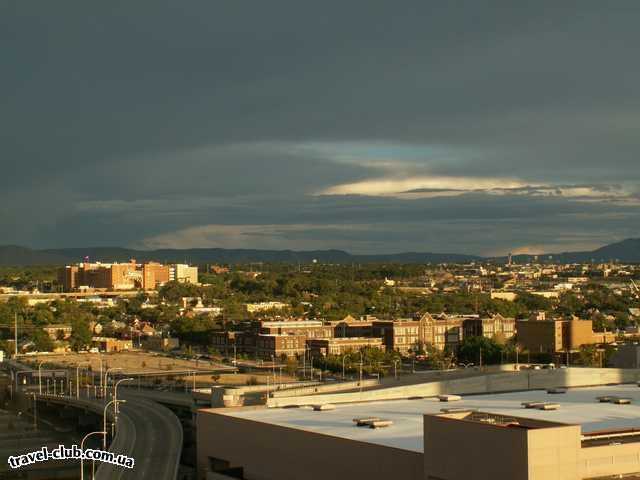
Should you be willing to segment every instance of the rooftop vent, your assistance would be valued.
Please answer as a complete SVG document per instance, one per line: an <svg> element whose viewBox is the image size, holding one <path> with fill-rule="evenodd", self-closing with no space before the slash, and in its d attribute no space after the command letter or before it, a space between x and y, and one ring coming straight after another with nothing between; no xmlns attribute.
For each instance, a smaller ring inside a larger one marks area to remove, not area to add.
<svg viewBox="0 0 640 480"><path fill-rule="evenodd" d="M477 412L477 409L460 407L451 407L449 408L444 408L440 409L440 412L445 413L465 413L469 412L470 413Z"/></svg>
<svg viewBox="0 0 640 480"><path fill-rule="evenodd" d="M632 399L628 398L612 396L602 396L595 398L601 403L610 403L614 404L621 405L631 404L632 400Z"/></svg>
<svg viewBox="0 0 640 480"><path fill-rule="evenodd" d="M556 403L548 402L523 402L521 405L525 408L531 409L546 410L556 410L560 408L560 404Z"/></svg>
<svg viewBox="0 0 640 480"><path fill-rule="evenodd" d="M394 423L390 420L378 420L371 422L368 426L373 429L379 428L383 428L391 426Z"/></svg>
<svg viewBox="0 0 640 480"><path fill-rule="evenodd" d="M563 394L567 392L567 389L564 387L554 387L556 388L551 388L547 390L547 393L550 394Z"/></svg>
<svg viewBox="0 0 640 480"><path fill-rule="evenodd" d="M459 401L463 398L462 397L458 395L440 395L437 397L439 401L444 402Z"/></svg>
<svg viewBox="0 0 640 480"><path fill-rule="evenodd" d="M370 424L376 421L380 421L381 419L377 417L365 417L363 418L354 418L353 421L358 427L366 426L370 426Z"/></svg>

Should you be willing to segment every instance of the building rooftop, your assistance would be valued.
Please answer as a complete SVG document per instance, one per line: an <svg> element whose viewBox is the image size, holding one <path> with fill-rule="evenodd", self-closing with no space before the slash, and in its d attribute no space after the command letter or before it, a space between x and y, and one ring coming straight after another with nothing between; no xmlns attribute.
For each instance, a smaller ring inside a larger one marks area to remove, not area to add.
<svg viewBox="0 0 640 480"><path fill-rule="evenodd" d="M632 428L640 428L640 388L635 385L621 385L572 389L560 394L549 394L543 390L497 394L464 396L460 401L444 402L431 398L385 401L350 404L337 404L334 410L314 411L311 407L267 409L216 410L216 412L236 417L354 440L419 452L423 452L423 414L439 414L442 408L467 408L504 415L569 424L580 425L583 433ZM353 418L376 417L394 422L390 427L379 429L356 427ZM547 411L523 408L522 402L552 402L560 405L558 409ZM600 403L597 397L615 396L632 399L630 405L618 405L610 403Z"/></svg>

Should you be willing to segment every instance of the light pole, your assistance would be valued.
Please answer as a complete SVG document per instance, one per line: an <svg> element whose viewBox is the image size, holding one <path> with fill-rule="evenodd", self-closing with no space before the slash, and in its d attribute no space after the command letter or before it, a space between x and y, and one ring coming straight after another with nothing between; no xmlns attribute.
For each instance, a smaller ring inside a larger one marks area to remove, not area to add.
<svg viewBox="0 0 640 480"><path fill-rule="evenodd" d="M103 430L105 433L105 435L103 439L103 450L106 450L106 431L107 433L106 424L106 415L108 408L111 404L115 402L115 400L112 400L107 403L106 404L103 411ZM122 402L126 403L126 400L121 400L118 402ZM115 420L115 414L114 416L114 422ZM114 410L115 412L115 408L114 406Z"/></svg>
<svg viewBox="0 0 640 480"><path fill-rule="evenodd" d="M106 443L106 430L102 430L104 431L97 431L89 433L82 439L80 448L82 452L85 440L89 437L93 435L103 435ZM81 454L81 461L80 465L81 475L79 479L84 480L84 468L83 457Z"/></svg>
<svg viewBox="0 0 640 480"><path fill-rule="evenodd" d="M117 422L117 415L119 411L118 409L117 390L118 385L123 382L128 381L132 381L135 379L131 378L125 378L117 381L114 388L114 403L115 401L114 410L115 416Z"/></svg>
<svg viewBox="0 0 640 480"><path fill-rule="evenodd" d="M359 379L360 393L362 392L363 384L362 386L363 374L363 353L361 349L360 351L360 358Z"/></svg>
<svg viewBox="0 0 640 480"><path fill-rule="evenodd" d="M79 399L80 386L79 373L79 369L81 365L90 365L90 363L88 362L80 362L76 367L76 398Z"/></svg>
<svg viewBox="0 0 640 480"><path fill-rule="evenodd" d="M44 362L39 362L38 367L38 373L39 391L40 396L42 394L42 390L41 373L41 368Z"/></svg>
<svg viewBox="0 0 640 480"><path fill-rule="evenodd" d="M37 433L38 428L37 425L37 407L36 394L34 393L33 392L34 411L34 429Z"/></svg>
<svg viewBox="0 0 640 480"><path fill-rule="evenodd" d="M100 389L103 390L103 362L102 358L100 354L98 354L98 358L100 363ZM92 374L92 379L94 379L93 372Z"/></svg>
<svg viewBox="0 0 640 480"><path fill-rule="evenodd" d="M272 362L272 371L274 379L274 385L276 382L275 365L275 358L274 354L271 354Z"/></svg>
<svg viewBox="0 0 640 480"><path fill-rule="evenodd" d="M108 376L109 372L112 372L117 370L120 371L123 369L120 367L114 367L112 368L107 368L104 377L103 389L102 394L103 397L106 397L106 392L108 388Z"/></svg>
<svg viewBox="0 0 640 480"><path fill-rule="evenodd" d="M342 364L342 376L343 382L346 378L345 373L345 361L346 357L343 353Z"/></svg>
<svg viewBox="0 0 640 480"><path fill-rule="evenodd" d="M397 381L398 378L397 371L397 366L398 360L396 359L393 361L394 365L394 377Z"/></svg>

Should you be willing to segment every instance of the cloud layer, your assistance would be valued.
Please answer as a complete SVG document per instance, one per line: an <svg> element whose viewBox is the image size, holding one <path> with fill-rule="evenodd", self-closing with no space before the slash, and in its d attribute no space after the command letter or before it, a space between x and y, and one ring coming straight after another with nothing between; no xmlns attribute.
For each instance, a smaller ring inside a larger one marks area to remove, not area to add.
<svg viewBox="0 0 640 480"><path fill-rule="evenodd" d="M634 1L536 2L530 5L501 2L343 2L274 1L251 4L195 0L186 5L163 0L93 4L72 0L55 4L44 1L5 1L0 7L0 42L7 67L0 78L3 100L0 112L0 243L17 243L39 247L88 245L261 247L268 248L342 248L354 252L435 251L491 253L589 248L637 234L640 226L640 135L640 68L636 62L640 8Z"/></svg>

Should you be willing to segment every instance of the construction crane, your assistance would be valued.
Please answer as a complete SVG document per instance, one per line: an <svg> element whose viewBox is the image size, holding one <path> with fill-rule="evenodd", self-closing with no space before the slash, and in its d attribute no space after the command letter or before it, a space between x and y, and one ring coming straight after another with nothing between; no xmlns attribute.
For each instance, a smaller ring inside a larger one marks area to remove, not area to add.
<svg viewBox="0 0 640 480"><path fill-rule="evenodd" d="M630 279L631 285L632 286L631 290L637 299L640 299L640 289L633 279Z"/></svg>

